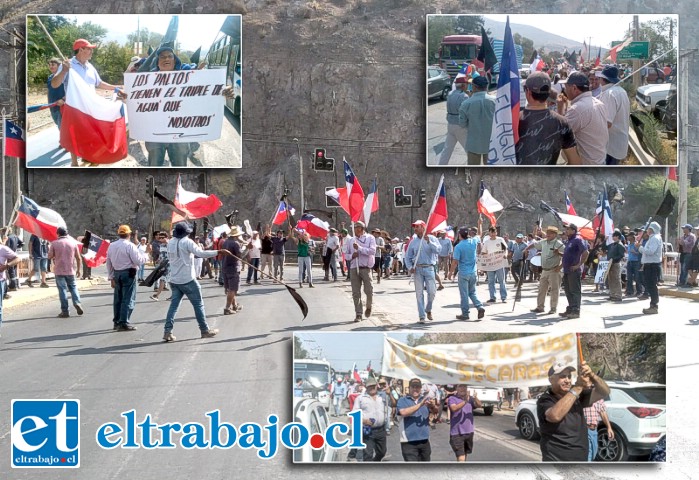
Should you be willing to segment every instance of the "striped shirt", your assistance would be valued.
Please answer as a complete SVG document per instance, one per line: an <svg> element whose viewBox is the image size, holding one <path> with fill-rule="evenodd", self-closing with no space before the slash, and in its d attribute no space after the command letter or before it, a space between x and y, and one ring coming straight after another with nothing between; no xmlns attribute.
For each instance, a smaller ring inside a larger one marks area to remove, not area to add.
<svg viewBox="0 0 699 480"><path fill-rule="evenodd" d="M602 420L601 414L606 412L606 406L604 400L600 399L589 407L584 407L583 411L588 427L597 427Z"/></svg>
<svg viewBox="0 0 699 480"><path fill-rule="evenodd" d="M584 92L572 100L565 117L574 133L579 153L584 165L605 165L606 152L609 136L607 125L607 114L604 104L592 96L590 92Z"/></svg>

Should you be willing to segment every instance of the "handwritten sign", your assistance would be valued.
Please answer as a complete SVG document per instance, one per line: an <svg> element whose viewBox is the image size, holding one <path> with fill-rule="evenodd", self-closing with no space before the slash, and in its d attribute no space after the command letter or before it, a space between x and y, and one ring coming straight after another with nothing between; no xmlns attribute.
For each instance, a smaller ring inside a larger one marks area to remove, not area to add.
<svg viewBox="0 0 699 480"><path fill-rule="evenodd" d="M548 371L551 365L559 362L575 366L578 360L575 333L534 335L499 341L474 343L422 345L414 348L388 337L384 339L382 375L404 379L419 378L424 382L439 384L468 383L494 387L535 386L548 384Z"/></svg>
<svg viewBox="0 0 699 480"><path fill-rule="evenodd" d="M483 253L478 256L478 269L485 272L492 271L496 271L509 266L507 258L504 252L498 251L497 252Z"/></svg>
<svg viewBox="0 0 699 480"><path fill-rule="evenodd" d="M595 284L599 284L603 283L606 279L606 273L608 269L610 261L599 261L594 281Z"/></svg>
<svg viewBox="0 0 699 480"><path fill-rule="evenodd" d="M221 69L209 70L185 70L165 72L130 73L124 75L125 90L128 96L126 103L128 111L129 127L130 136L134 139L161 143L179 143L208 141L220 138L224 113L224 98L221 92L225 86L225 71Z"/></svg>

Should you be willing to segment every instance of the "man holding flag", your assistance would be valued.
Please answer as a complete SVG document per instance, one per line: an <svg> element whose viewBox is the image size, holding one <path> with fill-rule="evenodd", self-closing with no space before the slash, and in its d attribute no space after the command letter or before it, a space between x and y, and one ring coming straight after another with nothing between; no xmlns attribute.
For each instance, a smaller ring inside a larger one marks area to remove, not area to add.
<svg viewBox="0 0 699 480"><path fill-rule="evenodd" d="M425 318L431 321L433 320L432 311L432 306L434 298L436 294L435 269L441 247L437 238L427 233L426 225L424 221L418 220L412 224L414 230L415 236L410 243L406 252L404 261L406 266L415 277L415 289L417 301L419 319L419 323L425 323ZM427 291L427 302L425 303L424 293L425 288Z"/></svg>

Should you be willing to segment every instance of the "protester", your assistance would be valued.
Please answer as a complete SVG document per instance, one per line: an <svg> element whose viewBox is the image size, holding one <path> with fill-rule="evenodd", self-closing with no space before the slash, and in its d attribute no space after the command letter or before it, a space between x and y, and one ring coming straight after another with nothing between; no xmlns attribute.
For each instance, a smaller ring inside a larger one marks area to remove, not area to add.
<svg viewBox="0 0 699 480"><path fill-rule="evenodd" d="M129 323L135 305L136 291L136 273L141 264L147 261L147 256L139 252L135 244L130 241L132 231L128 225L121 225L118 229L119 240L110 244L107 251L106 265L109 279L114 290L113 305L114 315L113 319L115 331L136 331L137 327Z"/></svg>
<svg viewBox="0 0 699 480"><path fill-rule="evenodd" d="M566 234L568 239L566 243L562 258L563 276L562 282L564 290L568 303L565 312L560 313L561 318L574 319L579 318L582 294L582 268L589 254L587 244L578 233L577 228L574 224L569 224L566 228Z"/></svg>
<svg viewBox="0 0 699 480"><path fill-rule="evenodd" d="M14 252L16 252L24 246L24 242L15 234L11 226L6 228L5 233L6 237L4 245ZM20 288L20 284L18 276L17 267L15 266L11 266L7 268L8 286L7 291L15 291ZM6 292L4 296L7 296Z"/></svg>
<svg viewBox="0 0 699 480"><path fill-rule="evenodd" d="M628 152L630 115L630 102L627 93L619 84L620 80L618 68L612 65L608 65L600 72L595 74L600 79L602 91L598 98L604 104L609 137L606 149L606 156L605 161L607 165L618 165L626 159Z"/></svg>
<svg viewBox="0 0 699 480"><path fill-rule="evenodd" d="M644 277L644 286L646 291L650 297L650 307L641 311L647 315L658 313L659 294L657 285L661 275L662 252L663 242L661 235L661 226L656 222L651 222L646 231L647 241L644 246L640 240L635 243L642 255L641 261Z"/></svg>
<svg viewBox="0 0 699 480"><path fill-rule="evenodd" d="M0 245L0 326L2 325L3 315L3 300L7 289L6 272L9 268L13 267L20 263L21 259L16 253L5 245Z"/></svg>
<svg viewBox="0 0 699 480"><path fill-rule="evenodd" d="M58 291L61 311L57 318L66 318L70 317L68 299L68 291L70 291L71 299L75 309L78 315L83 315L84 311L82 307L80 298L76 284L76 276L80 277L80 271L82 260L80 252L80 244L68 237L68 230L64 227L58 227L57 231L58 239L52 242L49 248L48 257L54 264L54 271L56 284Z"/></svg>
<svg viewBox="0 0 699 480"><path fill-rule="evenodd" d="M139 254L147 256L148 250L147 237L141 237L140 242L137 247ZM145 262L140 265L138 272L138 281L143 282L145 278Z"/></svg>
<svg viewBox="0 0 699 480"><path fill-rule="evenodd" d="M683 236L677 240L678 250L680 254L679 259L679 264L681 269L678 281L677 286L682 287L690 287L687 282L692 260L691 252L697 240L696 234L692 233L693 227L691 224L686 224L682 226Z"/></svg>
<svg viewBox="0 0 699 480"><path fill-rule="evenodd" d="M466 76L461 76L454 80L455 89L450 92L446 101L446 107L447 113L446 117L447 125L447 132L443 149L436 159L436 165L448 165L457 142L460 143L466 153L466 143L467 129L459 124L459 111L462 104L468 97L466 91L468 87L468 80Z"/></svg>
<svg viewBox="0 0 699 480"><path fill-rule="evenodd" d="M365 229L365 224L360 221L354 222L354 237L347 237L344 241L343 251L346 259L348 259L348 273L350 277L355 313L355 317L354 321L358 322L362 320L362 313L363 306L361 293L362 287L366 296L366 301L364 315L368 318L372 313L373 291L371 270L374 266L376 245L374 236L366 234Z"/></svg>
<svg viewBox="0 0 699 480"><path fill-rule="evenodd" d="M455 317L459 320L469 320L469 297L478 312L478 320L482 319L485 314L485 309L476 294L477 274L477 256L480 252L481 246L480 238L476 235L469 236L469 232L464 226L458 232L460 240L454 249L452 262L449 274L449 279L453 278L458 266L458 283L460 299L461 314Z"/></svg>
<svg viewBox="0 0 699 480"><path fill-rule="evenodd" d="M40 281L40 285L43 289L49 287L46 281L46 276L48 268L48 242L33 234L29 238L29 250L32 260L33 268L24 284L30 287L34 286L32 280L35 274Z"/></svg>
<svg viewBox="0 0 699 480"><path fill-rule="evenodd" d="M378 462L382 460L386 454L387 449L386 444L387 437L385 427L387 419L385 412L387 408L382 397L378 395L378 387L376 379L370 377L366 383L366 389L365 393L358 397L355 401L353 410L362 412L362 441L366 444L366 448L358 451L357 458L358 461L369 461Z"/></svg>
<svg viewBox="0 0 699 480"><path fill-rule="evenodd" d="M381 229L375 227L371 232L374 238L376 247L375 250L375 257L373 269L377 275L377 284L379 284L381 279L382 272L381 271L382 257L385 245L385 241L381 235Z"/></svg>
<svg viewBox="0 0 699 480"><path fill-rule="evenodd" d="M598 441L598 428L600 423L604 423L607 431L607 437L610 442L614 441L615 437L615 433L607 413L606 405L604 399L600 398L590 406L582 409L585 417L587 427L588 441L589 446L588 461L594 461L597 455L599 446Z"/></svg>
<svg viewBox="0 0 699 480"><path fill-rule="evenodd" d="M463 101L459 109L459 125L467 131L466 145L468 165L486 165L495 107L495 98L487 94L488 80L483 75L472 79L474 93L468 98Z"/></svg>
<svg viewBox="0 0 699 480"><path fill-rule="evenodd" d="M463 384L458 384L455 395L449 397L447 401L447 407L450 413L450 444L456 456L458 462L462 462L466 461L468 455L472 453L473 449L474 430L475 432L473 410L476 408L481 408L482 404L475 393L472 397L469 393L467 385Z"/></svg>
<svg viewBox="0 0 699 480"><path fill-rule="evenodd" d="M627 252L626 281L627 279L625 296L642 296L644 290L642 276L643 278L643 273L640 269L641 263L641 254L635 242L635 236L631 232L627 237Z"/></svg>
<svg viewBox="0 0 699 480"><path fill-rule="evenodd" d="M233 226L225 241L220 245L220 249L230 252L232 255L224 255L221 264L221 273L223 280L223 284L226 295L226 304L224 308L224 315L229 315L234 314L242 310L242 305L238 302L236 297L239 289L240 279L240 274L242 267L240 259L244 256L241 250L240 239L242 232L238 226Z"/></svg>
<svg viewBox="0 0 699 480"><path fill-rule="evenodd" d="M415 284L415 291L417 300L419 323L425 323L425 317L431 321L433 320L432 311L433 302L436 294L435 273L435 269L438 258L438 254L441 248L437 239L426 232L426 224L423 220L418 220L412 224L414 230L415 236L414 240L410 242L404 259L406 266L414 276ZM427 302L425 303L424 292L425 288L427 292Z"/></svg>
<svg viewBox="0 0 699 480"><path fill-rule="evenodd" d="M247 246L248 254L248 260L250 264L248 267L246 285L252 285L251 281L254 280L255 285L259 285L258 276L258 270L260 266L261 252L261 248L262 246L258 231L253 231L252 236Z"/></svg>
<svg viewBox="0 0 699 480"><path fill-rule="evenodd" d="M592 96L589 90L589 81L587 75L581 72L572 72L565 83L565 95L559 95L557 102L557 107L559 114L565 112L565 117L574 133L578 152L584 165L604 165L609 136L606 119L606 110L603 103ZM569 107L567 99L571 99Z"/></svg>
<svg viewBox="0 0 699 480"><path fill-rule="evenodd" d="M561 363L551 366L548 372L550 387L537 399L537 413L541 438L540 445L543 461L572 461L585 462L588 458L589 449L586 424L583 408L591 405L596 401L609 395L609 387L601 378L594 374L586 363L582 362L575 384L572 383L572 372L576 371L575 367ZM593 389L585 388L589 381L594 385Z"/></svg>
<svg viewBox="0 0 699 480"><path fill-rule="evenodd" d="M153 300L158 301L160 294L166 289L170 279L170 274L169 261L167 251L168 236L167 232L159 232L157 238L158 242L163 248L158 247L159 254L158 257L158 265L154 268L160 268L162 271L160 277L159 277L155 286L156 292L149 297Z"/></svg>
<svg viewBox="0 0 699 480"><path fill-rule="evenodd" d="M506 241L506 237L503 237L508 245L508 258L511 262L510 270L516 285L523 281L521 275L523 272L525 260L525 252L528 245L524 240L524 236L522 233L518 233L515 238L515 241L511 243Z"/></svg>
<svg viewBox="0 0 699 480"><path fill-rule="evenodd" d="M285 253L284 245L288 239L284 235L283 230L278 230L275 237L272 238L273 251L274 275L275 279L283 280Z"/></svg>
<svg viewBox="0 0 699 480"><path fill-rule="evenodd" d="M607 247L607 260L609 261L607 277L609 285L610 295L609 299L613 302L622 302L622 296L621 262L624 258L625 254L625 248L621 240L623 234L619 231L615 231L612 236L613 242Z"/></svg>
<svg viewBox="0 0 699 480"><path fill-rule="evenodd" d="M496 280L500 287L499 290L501 301L505 303L507 296L507 289L504 278L505 270L503 267L492 271L487 271L487 275L490 298L487 303L496 303L496 288L495 286ZM488 238L484 238L480 253L484 255L497 253L501 252L505 258L508 247L503 238L497 235L497 231L495 227L489 227Z"/></svg>
<svg viewBox="0 0 699 480"><path fill-rule="evenodd" d="M339 237L337 235L337 229L333 228L330 228L328 235L326 239L325 250L323 257L323 266L325 274L324 280L329 282L329 275L332 273L333 281L337 281L337 276L336 253L340 247Z"/></svg>
<svg viewBox="0 0 699 480"><path fill-rule="evenodd" d="M438 411L438 407L435 402L422 394L422 382L417 378L412 378L409 383L409 393L398 400L396 408L399 416L399 425L401 450L404 461L416 461L429 462L431 458L431 447L429 439L430 432L429 423L429 413Z"/></svg>
<svg viewBox="0 0 699 480"><path fill-rule="evenodd" d="M531 249L535 249L541 251L541 262L542 272L539 281L537 300L537 307L530 311L534 313L545 313L545 301L547 293L550 289L550 309L549 314L556 314L562 278L561 269L562 258L564 254L565 246L563 242L557 238L558 234L558 228L554 226L548 226L546 229L546 238L540 241L531 243L525 249L525 253Z"/></svg>
<svg viewBox="0 0 699 480"><path fill-rule="evenodd" d="M185 222L176 223L173 233L173 237L168 243L167 248L171 271L170 282L172 293L170 306L168 310L165 322L163 341L172 342L177 339L172 333L174 326L174 319L182 300L185 295L192 305L201 334L201 338L212 338L218 333L218 329L210 329L206 321L204 305L202 298L200 285L196 279L196 275L194 271L194 257L209 258L221 254L225 257L231 255L229 251L224 249L207 251L198 247L188 236L192 231L191 226Z"/></svg>
<svg viewBox="0 0 699 480"><path fill-rule="evenodd" d="M55 106L50 107L50 115L60 131L62 118L61 113L61 108L65 103L65 87L62 83L56 87L52 86L51 81L56 74L62 62L58 58L54 57L48 60L48 68L51 73L48 78L47 82L48 96L48 103L50 104L56 102Z"/></svg>
<svg viewBox="0 0 699 480"><path fill-rule="evenodd" d="M439 270L443 271L445 280L449 273L454 246L451 240L447 235L445 230L438 233L438 238L441 248L439 253L437 277L439 277ZM444 288L440 280L440 286L437 290L441 290Z"/></svg>
<svg viewBox="0 0 699 480"><path fill-rule="evenodd" d="M343 380L342 376L337 375L336 378L336 382L331 385L330 395L333 404L334 412L334 416L336 417L340 416L341 411L344 400L347 398L347 384Z"/></svg>
<svg viewBox="0 0 699 480"><path fill-rule="evenodd" d="M307 232L293 231L292 233L293 237L297 239L298 276L299 288L303 288L304 274L307 273L308 277L308 283L310 288L314 288L313 284L312 271L311 237Z"/></svg>

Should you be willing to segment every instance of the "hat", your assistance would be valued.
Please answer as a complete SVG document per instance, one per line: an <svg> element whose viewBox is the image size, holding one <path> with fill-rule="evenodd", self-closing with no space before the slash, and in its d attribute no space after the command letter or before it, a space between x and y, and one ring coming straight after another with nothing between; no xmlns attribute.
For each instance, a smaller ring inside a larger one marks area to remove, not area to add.
<svg viewBox="0 0 699 480"><path fill-rule="evenodd" d="M367 228L366 227L365 223L361 221L356 221L358 222L354 222L354 227L361 227L363 229Z"/></svg>
<svg viewBox="0 0 699 480"><path fill-rule="evenodd" d="M454 81L455 84L467 84L468 82L467 77L465 76L460 76L462 77L457 77Z"/></svg>
<svg viewBox="0 0 699 480"><path fill-rule="evenodd" d="M192 227L186 222L178 222L175 226L173 233L173 237L180 239L185 237L192 232Z"/></svg>
<svg viewBox="0 0 699 480"><path fill-rule="evenodd" d="M585 87L589 88L589 81L588 77L585 73L579 72L574 72L569 75L567 79L562 80L558 83L566 83L570 85L574 85L580 87Z"/></svg>
<svg viewBox="0 0 699 480"><path fill-rule="evenodd" d="M234 237L238 237L242 235L242 233L241 229L237 226L233 226L228 234L229 236Z"/></svg>
<svg viewBox="0 0 699 480"><path fill-rule="evenodd" d="M130 61L129 65L128 65L126 70L128 71L136 65L141 59L139 56L133 56Z"/></svg>
<svg viewBox="0 0 699 480"><path fill-rule="evenodd" d="M421 220L418 220L413 223L412 224L413 227L418 226L426 226L426 224L425 222Z"/></svg>
<svg viewBox="0 0 699 480"><path fill-rule="evenodd" d="M548 374L549 377L562 373L568 370L572 371L576 371L576 368L568 364L563 364L565 363L558 362L550 367Z"/></svg>
<svg viewBox="0 0 699 480"><path fill-rule="evenodd" d="M489 83L487 78L483 76L474 77L471 81L474 85L480 88L484 88L488 86L488 82Z"/></svg>
<svg viewBox="0 0 699 480"><path fill-rule="evenodd" d="M414 378L409 381L409 386L411 386L414 384L418 384L416 385L422 386L422 383L420 379L418 378Z"/></svg>
<svg viewBox="0 0 699 480"><path fill-rule="evenodd" d="M546 228L546 232L550 232L557 233L559 232L558 228L555 226L549 226Z"/></svg>
<svg viewBox="0 0 699 480"><path fill-rule="evenodd" d="M374 228L372 231L372 233L381 233L381 230L378 228Z"/></svg>
<svg viewBox="0 0 699 480"><path fill-rule="evenodd" d="M523 239L524 237L524 235L520 233L518 233L515 238L519 239Z"/></svg>
<svg viewBox="0 0 699 480"><path fill-rule="evenodd" d="M81 48L97 48L97 45L90 44L87 40L83 39L77 39L76 41L75 39L73 46L73 50L77 50Z"/></svg>
<svg viewBox="0 0 699 480"><path fill-rule="evenodd" d="M611 83L616 83L620 82L619 76L619 70L616 66L610 65L606 65L601 72L595 72L595 76L605 79Z"/></svg>
<svg viewBox="0 0 699 480"><path fill-rule="evenodd" d="M155 54L157 58L162 52L166 51L169 51L174 53L174 51L172 47L167 45L165 45L158 48Z"/></svg>
<svg viewBox="0 0 699 480"><path fill-rule="evenodd" d="M147 237L143 236L145 237L141 237L140 240L147 240Z"/></svg>
<svg viewBox="0 0 699 480"><path fill-rule="evenodd" d="M61 226L57 228L57 235L60 237L67 236L68 232L66 227Z"/></svg>
<svg viewBox="0 0 699 480"><path fill-rule="evenodd" d="M528 76L525 82L525 87L530 91L537 94L542 93L548 94L551 89L551 82L549 76L546 74L541 72L537 72Z"/></svg>
<svg viewBox="0 0 699 480"><path fill-rule="evenodd" d="M337 233L337 229L333 228L330 228L329 231L331 233Z"/></svg>
<svg viewBox="0 0 699 480"><path fill-rule="evenodd" d="M370 378L366 381L365 385L367 388L372 386L376 386L377 385L377 381L373 378Z"/></svg>
<svg viewBox="0 0 699 480"><path fill-rule="evenodd" d="M686 224L682 226L682 228L686 228L690 230L690 232L693 228L694 227L690 224Z"/></svg>
<svg viewBox="0 0 699 480"><path fill-rule="evenodd" d="M343 234L348 235L348 230L343 228L340 233Z"/></svg>
<svg viewBox="0 0 699 480"><path fill-rule="evenodd" d="M118 235L127 234L131 234L132 231L128 225L120 225L118 229Z"/></svg>

